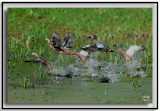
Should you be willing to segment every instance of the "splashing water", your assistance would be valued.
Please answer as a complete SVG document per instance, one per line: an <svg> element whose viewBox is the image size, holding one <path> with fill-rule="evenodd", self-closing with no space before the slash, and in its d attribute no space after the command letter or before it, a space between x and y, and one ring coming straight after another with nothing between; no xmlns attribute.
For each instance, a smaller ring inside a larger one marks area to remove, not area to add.
<svg viewBox="0 0 160 111"><path fill-rule="evenodd" d="M135 60L131 61L133 62L125 63L125 65L127 69L127 73L130 77L134 77L138 76L142 77L146 77L147 75L142 68L142 67L141 63Z"/></svg>
<svg viewBox="0 0 160 111"><path fill-rule="evenodd" d="M65 66L52 66L54 67L52 71L51 69L50 73L57 75L62 76L72 75L72 77L77 76L85 77L90 78L99 78L99 79L103 78L107 78L109 82L116 82L122 80L120 79L127 76L134 77L146 77L147 75L143 70L141 67L142 66L141 63L135 60L129 63L121 64L113 63L115 64L110 63L107 61L103 61L101 62L91 58L89 59L87 64L84 64L78 57L75 62L75 63Z"/></svg>

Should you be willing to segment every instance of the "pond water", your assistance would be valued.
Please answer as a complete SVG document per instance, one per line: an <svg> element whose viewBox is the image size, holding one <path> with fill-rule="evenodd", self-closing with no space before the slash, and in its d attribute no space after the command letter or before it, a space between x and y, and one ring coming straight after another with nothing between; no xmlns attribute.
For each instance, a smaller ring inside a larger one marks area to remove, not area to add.
<svg viewBox="0 0 160 111"><path fill-rule="evenodd" d="M137 69L138 67L142 67L138 62L134 61L131 69L129 65L124 64L124 65L111 64L106 62L99 62L93 59L91 59L86 65L82 65L82 64L79 60L72 64L65 66L54 66L53 70L48 71L46 67L42 66L41 64L25 63L21 60L16 61L16 65L8 71L8 78L7 103L17 103L21 104L30 103L53 103L57 104L62 103L99 103L103 104L122 103L142 103L140 104L148 103L152 103L152 77L147 74L143 69ZM106 77L110 80L106 84L106 82L102 83L101 79ZM71 74L71 77L64 76L68 73ZM133 65L137 66L136 67L136 71L134 74L135 66L133 69ZM120 70L123 69L123 71ZM150 73L152 72L147 72Z"/></svg>

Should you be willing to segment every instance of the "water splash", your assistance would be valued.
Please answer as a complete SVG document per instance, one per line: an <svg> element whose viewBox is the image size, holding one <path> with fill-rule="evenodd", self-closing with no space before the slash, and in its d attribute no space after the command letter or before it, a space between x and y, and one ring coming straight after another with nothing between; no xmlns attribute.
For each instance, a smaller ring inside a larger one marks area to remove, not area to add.
<svg viewBox="0 0 160 111"><path fill-rule="evenodd" d="M115 63L113 64L107 61L98 61L94 59L91 58L89 59L87 64L84 64L78 57L75 62L75 63L69 65L63 66L54 66L54 69L49 72L51 73L60 76L66 77L65 76L71 75L71 77L78 76L80 76L86 78L95 78L104 79L104 78L108 79L109 82L115 82L119 81L124 77L128 76L133 77L146 77L147 75L143 69L140 67L142 67L141 63L135 60L131 61L133 62L123 64L121 63L119 64Z"/></svg>
<svg viewBox="0 0 160 111"><path fill-rule="evenodd" d="M126 73L131 77L138 77L136 76L142 77L146 77L147 75L142 68L142 64L136 60L132 60L131 62L127 63L125 63L125 64L127 71Z"/></svg>

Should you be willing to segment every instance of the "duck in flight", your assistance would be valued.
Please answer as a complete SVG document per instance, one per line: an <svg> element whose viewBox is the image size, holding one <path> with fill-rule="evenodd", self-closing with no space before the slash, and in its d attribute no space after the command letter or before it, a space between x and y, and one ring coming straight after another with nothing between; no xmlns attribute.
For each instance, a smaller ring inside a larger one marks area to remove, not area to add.
<svg viewBox="0 0 160 111"><path fill-rule="evenodd" d="M122 45L119 43L114 45L115 47L119 47L119 50L121 53L126 62L130 62L135 53L136 52L140 51L144 51L146 49L136 45L130 45L128 49L126 50L122 49Z"/></svg>
<svg viewBox="0 0 160 111"><path fill-rule="evenodd" d="M109 49L109 47L98 41L97 41L97 37L94 35L89 36L88 38L92 38L94 40L94 42L97 48L99 48L99 50L101 50L101 51L105 51L106 53L110 54L110 52L114 52L113 50ZM93 46L92 47L93 47ZM90 48L90 47L89 47ZM92 49L93 49L93 48Z"/></svg>
<svg viewBox="0 0 160 111"><path fill-rule="evenodd" d="M32 55L36 56L37 59L33 62L37 63L41 63L45 66L47 66L50 70L54 68L49 64L49 63L39 56L36 52L32 52Z"/></svg>

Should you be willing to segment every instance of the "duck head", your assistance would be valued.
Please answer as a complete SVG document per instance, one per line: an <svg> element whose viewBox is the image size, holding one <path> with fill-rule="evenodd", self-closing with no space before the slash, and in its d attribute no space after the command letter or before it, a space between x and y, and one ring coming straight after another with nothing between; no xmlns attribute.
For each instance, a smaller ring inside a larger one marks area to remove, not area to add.
<svg viewBox="0 0 160 111"><path fill-rule="evenodd" d="M97 40L97 37L94 35L92 35L87 38L91 38Z"/></svg>
<svg viewBox="0 0 160 111"><path fill-rule="evenodd" d="M120 43L113 45L113 46L117 47L122 48L122 47L121 43Z"/></svg>
<svg viewBox="0 0 160 111"><path fill-rule="evenodd" d="M35 51L31 53L33 54L32 55L38 56L36 55L38 55Z"/></svg>
<svg viewBox="0 0 160 111"><path fill-rule="evenodd" d="M43 39L49 42L52 41L48 38L50 37L45 37L47 38Z"/></svg>

